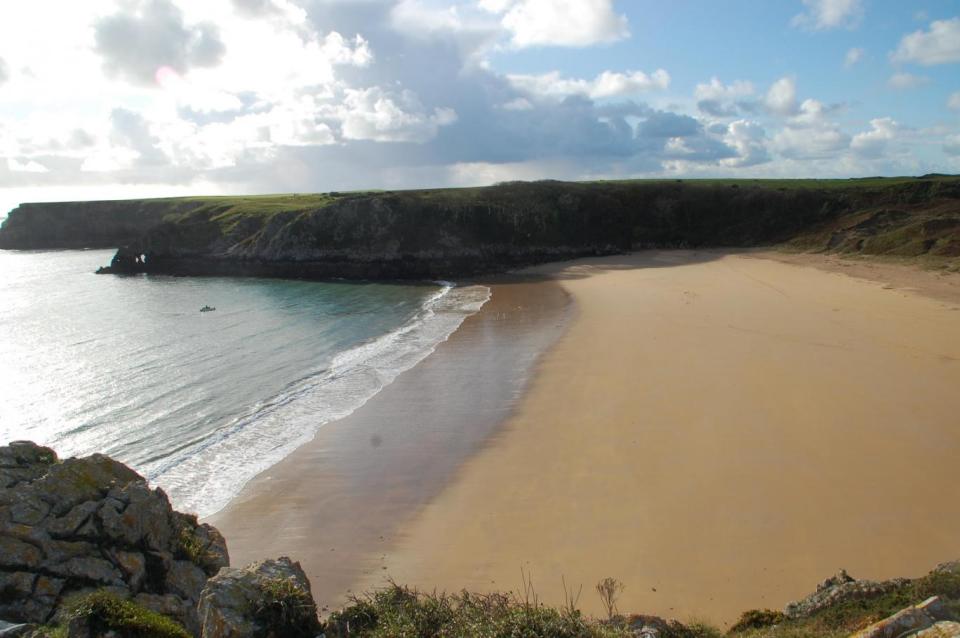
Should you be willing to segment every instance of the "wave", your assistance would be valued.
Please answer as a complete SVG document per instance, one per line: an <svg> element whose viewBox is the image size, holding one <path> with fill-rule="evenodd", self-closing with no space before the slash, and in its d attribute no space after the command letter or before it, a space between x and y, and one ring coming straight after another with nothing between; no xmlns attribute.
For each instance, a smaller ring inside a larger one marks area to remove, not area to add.
<svg viewBox="0 0 960 638"><path fill-rule="evenodd" d="M255 404L244 414L217 428L210 434L163 458L139 468L148 479L165 490L177 508L208 516L222 509L256 475L272 466L313 438L321 426L348 416L404 372L428 356L457 329L466 318L480 309L490 297L490 290L482 286L458 287L448 282L437 282L441 289L425 301L416 315L399 328L336 355L326 369L295 381L269 400Z"/></svg>

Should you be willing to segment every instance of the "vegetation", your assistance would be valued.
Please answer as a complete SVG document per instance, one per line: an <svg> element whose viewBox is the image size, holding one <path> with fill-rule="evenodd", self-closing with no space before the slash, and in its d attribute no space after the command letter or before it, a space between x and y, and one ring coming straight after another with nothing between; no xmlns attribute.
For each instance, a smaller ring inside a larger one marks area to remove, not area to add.
<svg viewBox="0 0 960 638"><path fill-rule="evenodd" d="M271 627L276 638L314 638L319 628L315 606L309 593L301 588L292 580L279 578L266 581L261 587L262 597L254 615L261 627Z"/></svg>
<svg viewBox="0 0 960 638"><path fill-rule="evenodd" d="M746 612L730 630L730 634L742 638L829 638L845 636L892 615L905 608L919 603L932 596L939 595L955 614L960 614L960 571L937 571L913 581L905 581L900 587L876 597L841 601L807 618L791 620L776 612L764 611Z"/></svg>
<svg viewBox="0 0 960 638"><path fill-rule="evenodd" d="M191 638L185 629L170 619L105 590L100 590L95 592L67 600L59 613L58 626L49 628L40 633L45 638L58 638L67 634L66 627L72 623L80 622L85 623L93 636L101 636L113 631L120 638Z"/></svg>
<svg viewBox="0 0 960 638"><path fill-rule="evenodd" d="M325 630L328 637L389 638L450 638L466 636L481 638L617 638L634 636L644 620L640 617L626 618L617 615L603 621L586 618L575 608L567 605L560 609L544 606L537 598L529 579L524 576L524 594L472 594L465 592L452 595L420 592L393 584L385 589L353 599L352 603L329 617ZM678 623L664 623L659 628L661 638L719 638L720 632L704 624L682 625Z"/></svg>

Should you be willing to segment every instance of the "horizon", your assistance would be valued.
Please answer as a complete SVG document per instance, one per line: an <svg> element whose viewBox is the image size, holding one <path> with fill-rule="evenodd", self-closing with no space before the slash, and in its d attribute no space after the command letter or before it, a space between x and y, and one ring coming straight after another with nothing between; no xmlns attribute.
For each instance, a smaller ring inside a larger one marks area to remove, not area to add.
<svg viewBox="0 0 960 638"><path fill-rule="evenodd" d="M0 217L22 202L110 200L162 197L458 187L517 180L854 178L960 173L960 12L953 2L937 0L909 5L882 0L797 0L760 7L742 0L719 7L705 1L670 7L616 0L212 0L196 7L182 0L100 0L66 6L47 0L2 11L0 46Z"/></svg>

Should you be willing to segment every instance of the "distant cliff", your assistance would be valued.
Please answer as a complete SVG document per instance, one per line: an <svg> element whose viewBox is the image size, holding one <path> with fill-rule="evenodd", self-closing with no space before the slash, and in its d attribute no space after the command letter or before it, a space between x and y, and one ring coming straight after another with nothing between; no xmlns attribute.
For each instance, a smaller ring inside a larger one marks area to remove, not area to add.
<svg viewBox="0 0 960 638"><path fill-rule="evenodd" d="M0 249L27 249L114 248L129 244L158 224L169 213L196 207L197 202L180 200L130 200L124 201L75 202L22 204L10 213L0 228Z"/></svg>
<svg viewBox="0 0 960 638"><path fill-rule="evenodd" d="M927 178L844 180L661 180L585 183L553 182L509 183L483 188L251 197L220 197L65 205L21 206L0 230L0 247L66 247L66 238L84 237L85 245L116 245L121 248L106 272L373 279L461 277L578 256L615 253L643 247L741 247L782 244L810 250L960 257L960 178L936 176ZM98 230L83 229L85 215Z"/></svg>

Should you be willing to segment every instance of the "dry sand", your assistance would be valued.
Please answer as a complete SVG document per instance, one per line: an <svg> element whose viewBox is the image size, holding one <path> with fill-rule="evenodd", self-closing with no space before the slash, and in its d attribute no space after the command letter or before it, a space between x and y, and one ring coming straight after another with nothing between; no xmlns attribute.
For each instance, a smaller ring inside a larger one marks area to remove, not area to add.
<svg viewBox="0 0 960 638"><path fill-rule="evenodd" d="M535 378L514 415L415 518L405 520L398 540L383 555L383 571L360 580L354 588L382 584L384 575L426 589L502 590L519 588L521 567L530 572L543 601L561 603L561 582L584 585L581 608L600 612L593 586L601 577L614 576L625 584L620 610L727 621L746 608L778 607L811 591L816 583L843 566L857 577L880 578L922 574L939 561L960 557L960 510L955 504L960 477L960 296L935 299L841 274L764 259L711 252L648 252L537 269L555 277L576 302L576 316L565 335L542 359Z"/></svg>

